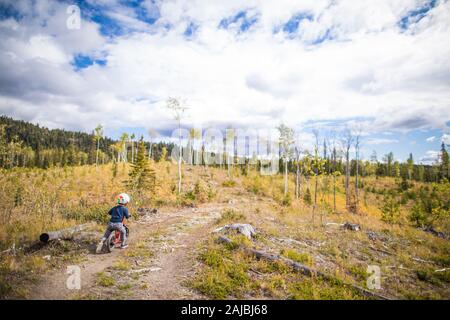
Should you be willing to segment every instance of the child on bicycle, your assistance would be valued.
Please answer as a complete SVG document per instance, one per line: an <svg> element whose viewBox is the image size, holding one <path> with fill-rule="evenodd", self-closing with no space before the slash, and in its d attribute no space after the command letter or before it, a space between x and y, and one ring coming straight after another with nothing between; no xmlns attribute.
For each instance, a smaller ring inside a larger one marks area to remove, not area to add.
<svg viewBox="0 0 450 320"><path fill-rule="evenodd" d="M108 238L113 231L118 230L121 234L121 249L124 249L129 246L126 243L126 232L125 228L123 224L124 218L129 219L131 215L130 215L128 210L127 205L130 201L130 197L125 193L121 193L117 199L117 205L109 210L108 214L112 216L111 217L104 235L101 240L99 246L101 249L101 245Z"/></svg>

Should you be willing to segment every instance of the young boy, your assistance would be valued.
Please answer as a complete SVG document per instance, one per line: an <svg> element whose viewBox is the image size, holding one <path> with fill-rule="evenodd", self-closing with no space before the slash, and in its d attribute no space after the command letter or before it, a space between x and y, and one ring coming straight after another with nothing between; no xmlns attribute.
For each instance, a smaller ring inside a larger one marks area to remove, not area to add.
<svg viewBox="0 0 450 320"><path fill-rule="evenodd" d="M121 193L116 200L118 205L109 210L108 214L112 216L108 224L108 226L103 237L100 242L97 248L97 253L101 250L103 243L110 235L112 231L116 230L120 231L122 243L120 248L124 249L129 246L126 243L126 231L123 222L124 218L129 219L131 215L130 215L128 210L127 205L130 201L130 197L125 193Z"/></svg>

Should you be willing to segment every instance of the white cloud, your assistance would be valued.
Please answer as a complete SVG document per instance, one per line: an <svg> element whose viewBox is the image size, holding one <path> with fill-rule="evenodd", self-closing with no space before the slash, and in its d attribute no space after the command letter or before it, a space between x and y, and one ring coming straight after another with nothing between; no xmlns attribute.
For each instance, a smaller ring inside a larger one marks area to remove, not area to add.
<svg viewBox="0 0 450 320"><path fill-rule="evenodd" d="M436 138L435 136L432 136L428 138L425 140L428 142L434 142Z"/></svg>
<svg viewBox="0 0 450 320"><path fill-rule="evenodd" d="M430 165L435 163L438 161L439 157L439 153L438 151L430 150L426 152L424 156L419 159L420 164L421 163Z"/></svg>
<svg viewBox="0 0 450 320"><path fill-rule="evenodd" d="M446 145L450 145L450 134L443 134L442 139L441 137L441 141L443 141Z"/></svg>
<svg viewBox="0 0 450 320"><path fill-rule="evenodd" d="M396 143L400 142L396 139L392 139L378 138L369 138L366 143L370 145L374 145L389 144Z"/></svg>
<svg viewBox="0 0 450 320"><path fill-rule="evenodd" d="M294 126L311 121L365 118L365 131L406 131L419 128L444 128L450 117L450 61L449 2L442 2L414 27L413 31L401 32L396 24L403 15L423 2L410 0L394 1L360 1L356 4L345 1L291 1L157 1L158 9L161 16L152 27L138 20L132 10L118 6L116 1L108 1L108 14L139 31L110 40L102 37L97 24L83 20L82 29L77 31L64 29L66 16L64 4L45 0L33 7L23 2L24 11L35 12L34 16L18 22L11 19L0 22L0 68L0 112L55 127L90 129L99 121L110 127L152 126L156 128L167 128L171 125L170 115L164 110L164 101L169 96L180 96L186 98L190 106L188 122L255 127L275 125L281 122ZM241 10L250 10L249 15L258 15L258 21L245 33L218 28L220 20L234 15ZM302 21L292 40L281 32L273 33L274 28L283 24L298 12L308 12L315 17L312 22ZM106 57L107 65L103 67L95 65L75 73L70 63L74 55L78 53ZM182 33L191 21L199 26L192 39L186 40ZM310 42L324 34L331 29L334 40L311 46ZM368 140L368 144L381 144L394 139ZM155 11L155 5L147 0L143 5Z"/></svg>

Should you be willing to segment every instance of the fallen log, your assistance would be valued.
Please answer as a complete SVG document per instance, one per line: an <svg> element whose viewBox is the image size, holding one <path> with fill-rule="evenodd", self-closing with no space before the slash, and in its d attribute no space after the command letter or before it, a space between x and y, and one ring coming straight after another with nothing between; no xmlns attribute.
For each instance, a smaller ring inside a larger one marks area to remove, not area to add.
<svg viewBox="0 0 450 320"><path fill-rule="evenodd" d="M134 270L129 271L130 274L137 273L139 273L154 272L159 271L163 269L159 267L148 267L150 268L145 268Z"/></svg>
<svg viewBox="0 0 450 320"><path fill-rule="evenodd" d="M417 262L426 263L433 263L433 261L421 259L419 258L412 257L411 259Z"/></svg>
<svg viewBox="0 0 450 320"><path fill-rule="evenodd" d="M372 246L369 246L369 248L375 251L383 253L389 255L393 255L395 254L388 251L381 249L376 248Z"/></svg>
<svg viewBox="0 0 450 320"><path fill-rule="evenodd" d="M302 274L310 277L315 276L319 277L325 280L334 282L339 281L345 286L353 288L356 291L366 297L379 299L382 300L392 300L385 296L375 293L363 288L353 284L344 283L336 278L317 270L315 270L304 265L287 258L281 256L250 248L241 245L240 247L246 254L254 256L258 259L262 259L274 262L275 261L281 261L285 263L291 267L296 271ZM224 243L231 244L232 242L230 239L224 236L219 236L218 241Z"/></svg>
<svg viewBox="0 0 450 320"><path fill-rule="evenodd" d="M87 224L83 224L68 228L56 231L42 233L39 238L40 242L47 243L54 240L61 239L65 240L70 239L72 239L74 235L86 229L90 224L91 223L85 223Z"/></svg>
<svg viewBox="0 0 450 320"><path fill-rule="evenodd" d="M346 222L345 222L342 227L345 229L355 231L360 231L360 226L357 224Z"/></svg>
<svg viewBox="0 0 450 320"><path fill-rule="evenodd" d="M347 222L341 223L329 222L324 225L326 226L336 226L349 230L356 231L360 231L360 229L361 229L359 224L356 224Z"/></svg>
<svg viewBox="0 0 450 320"><path fill-rule="evenodd" d="M422 228L418 228L420 229L435 236L443 239L447 239L447 235L445 233L437 231L434 228L429 226L429 227Z"/></svg>

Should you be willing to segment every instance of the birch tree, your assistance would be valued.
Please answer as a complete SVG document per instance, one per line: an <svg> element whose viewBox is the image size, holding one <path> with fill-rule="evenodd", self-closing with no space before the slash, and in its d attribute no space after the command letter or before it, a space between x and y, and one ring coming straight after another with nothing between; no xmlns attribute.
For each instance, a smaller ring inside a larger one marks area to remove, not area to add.
<svg viewBox="0 0 450 320"><path fill-rule="evenodd" d="M178 140L179 145L178 156L178 194L181 194L182 172L181 168L182 158L182 150L181 141L182 137L181 132L181 124L184 114L187 109L177 98L169 97L166 103L167 108L172 112L174 118L177 122L178 126L179 139Z"/></svg>
<svg viewBox="0 0 450 320"><path fill-rule="evenodd" d="M131 147L132 151L131 159L131 163L134 163L134 143L135 135L133 132L130 136Z"/></svg>
<svg viewBox="0 0 450 320"><path fill-rule="evenodd" d="M355 157L356 163L355 182L355 194L356 198L355 207L355 213L358 213L359 203L359 165L360 151L361 133L359 130L356 134L355 139Z"/></svg>
<svg viewBox="0 0 450 320"><path fill-rule="evenodd" d="M120 138L120 140L122 147L122 159L125 163L126 162L128 161L127 152L127 142L129 139L129 135L127 133L123 133Z"/></svg>
<svg viewBox="0 0 450 320"><path fill-rule="evenodd" d="M97 143L96 158L96 166L98 166L99 151L100 141L103 136L103 126L100 124L99 123L95 129L95 138Z"/></svg>
<svg viewBox="0 0 450 320"><path fill-rule="evenodd" d="M349 191L350 184L349 179L350 181L350 150L353 144L354 140L352 133L349 129L346 129L343 134L342 139L342 143L344 151L345 159L346 163L345 168L345 179L346 201L346 206L347 210L350 210L350 204L351 200L350 195L350 189Z"/></svg>
<svg viewBox="0 0 450 320"><path fill-rule="evenodd" d="M288 192L288 163L291 157L292 153L291 145L294 141L293 137L294 133L293 129L290 128L283 124L276 128L278 129L279 133L279 142L281 147L282 157L284 164L284 195L286 196Z"/></svg>
<svg viewBox="0 0 450 320"><path fill-rule="evenodd" d="M227 128L226 131L226 138L225 142L226 152L226 160L228 175L228 179L232 180L232 175L231 171L233 166L234 160L234 145L235 133L235 129L231 128Z"/></svg>
<svg viewBox="0 0 450 320"><path fill-rule="evenodd" d="M313 224L314 224L316 207L317 207L317 193L318 185L319 165L319 135L318 130L313 130L313 133L315 137L314 154L314 172L315 180L314 197L314 201L312 217Z"/></svg>
<svg viewBox="0 0 450 320"><path fill-rule="evenodd" d="M156 137L158 136L158 132L157 131L153 129L149 129L148 131L149 137L149 146L148 159L151 159L152 157L153 142Z"/></svg>

